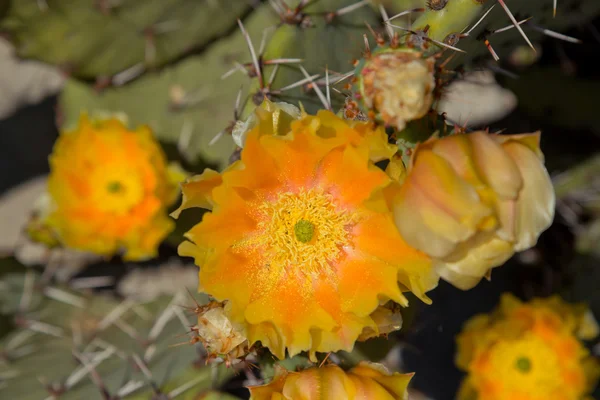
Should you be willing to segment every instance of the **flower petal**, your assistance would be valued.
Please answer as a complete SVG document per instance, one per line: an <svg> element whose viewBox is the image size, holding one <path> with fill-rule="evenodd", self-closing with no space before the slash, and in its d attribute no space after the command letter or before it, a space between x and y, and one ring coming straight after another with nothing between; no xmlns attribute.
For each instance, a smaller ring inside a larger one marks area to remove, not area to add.
<svg viewBox="0 0 600 400"><path fill-rule="evenodd" d="M357 206L367 200L375 189L384 187L390 182L390 178L382 171L369 162L368 151L366 148L362 148L344 147L330 151L320 164L319 173L319 186L328 192L339 198L344 205L349 206Z"/></svg>
<svg viewBox="0 0 600 400"><path fill-rule="evenodd" d="M427 150L414 154L416 160L396 200L395 209L396 224L405 240L411 245L436 257L442 257L448 254L456 243L467 239L473 235L484 218L492 215L493 210L481 203L478 195L475 189L456 174L449 163L439 156Z"/></svg>
<svg viewBox="0 0 600 400"><path fill-rule="evenodd" d="M555 204L555 195L553 186L547 171L538 157L526 146L516 142L508 142L504 146L507 153L513 158L523 177L524 184L516 205L517 212L516 221L516 237L515 250L520 251L531 247L535 245L540 234L550 226L554 218Z"/></svg>
<svg viewBox="0 0 600 400"><path fill-rule="evenodd" d="M172 218L178 218L182 211L189 208L196 207L211 210L214 205L212 194L213 189L222 184L222 175L215 171L210 169L205 169L202 174L190 177L185 182L181 184L182 192L182 202L179 208L171 213Z"/></svg>
<svg viewBox="0 0 600 400"><path fill-rule="evenodd" d="M289 275L284 277L273 285L266 287L255 289L254 294L257 298L247 306L245 313L246 320L251 324L258 324L262 322L269 321L280 328L286 341L290 357L300 352L311 348L311 340L310 329L315 328L330 332L336 325L333 318L315 302L314 296L301 278Z"/></svg>

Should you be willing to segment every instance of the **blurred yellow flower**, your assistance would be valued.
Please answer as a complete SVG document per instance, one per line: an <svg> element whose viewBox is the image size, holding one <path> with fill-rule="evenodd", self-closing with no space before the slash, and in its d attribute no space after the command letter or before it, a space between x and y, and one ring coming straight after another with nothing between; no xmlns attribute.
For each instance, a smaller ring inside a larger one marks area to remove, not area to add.
<svg viewBox="0 0 600 400"><path fill-rule="evenodd" d="M179 252L184 256L192 256L200 267L200 290L222 301L228 300L227 316L234 323L245 327L244 335L252 343L259 341L280 358L307 350L312 353L351 349L364 330L369 338L383 326L386 333L401 322L398 317L387 319L376 309L390 299L405 306L408 302L401 292L408 289L425 301L430 301L424 293L436 286L438 279L427 256L406 245L394 224L389 201L390 187L399 185L373 164L374 160L391 156L384 131L371 129L367 123L348 123L325 110L314 116L304 115L291 123L288 135L273 134L272 124L259 123L247 134L241 158L221 174L210 170L183 183L183 203L174 215L187 208L200 207L212 210L186 236L190 241L181 244Z"/></svg>
<svg viewBox="0 0 600 400"><path fill-rule="evenodd" d="M48 182L48 203L44 215L37 221L36 229L48 228L58 243L71 248L108 256L123 252L126 260L139 260L149 258L156 254L158 245L173 228L174 224L167 214L167 209L178 197L178 183L186 177L177 167L168 167L165 155L148 127L142 126L133 132L117 119L91 121L83 114L76 130L65 132L59 136L49 160L51 171Z"/></svg>
<svg viewBox="0 0 600 400"><path fill-rule="evenodd" d="M580 342L577 337L590 338L598 334L598 327L584 306L567 304L557 296L546 299L536 299L528 303L523 303L511 295L505 294L498 309L490 315L478 315L467 322L462 332L457 338L458 351L456 359L457 366L468 373L459 391L458 400L580 400L593 389L600 375L600 364L594 359Z"/></svg>
<svg viewBox="0 0 600 400"><path fill-rule="evenodd" d="M319 368L312 368L299 372L289 372L281 367L276 368L276 373L271 383L261 386L249 387L251 395L250 400L307 400L328 399L351 400L403 400L407 398L407 387L413 374L390 373L381 365L363 362L350 371L346 372L336 365L329 365Z"/></svg>
<svg viewBox="0 0 600 400"><path fill-rule="evenodd" d="M551 181L543 163L543 157L539 148L539 133L516 135L496 135L480 132L431 139L417 147L412 155L406 178L394 202L394 210L396 225L408 244L424 252L433 258L435 268L441 277L458 287L465 290L474 287L484 276L489 278L492 269L504 263L517 251L525 250L535 245L540 234L551 225L554 216L555 196Z"/></svg>

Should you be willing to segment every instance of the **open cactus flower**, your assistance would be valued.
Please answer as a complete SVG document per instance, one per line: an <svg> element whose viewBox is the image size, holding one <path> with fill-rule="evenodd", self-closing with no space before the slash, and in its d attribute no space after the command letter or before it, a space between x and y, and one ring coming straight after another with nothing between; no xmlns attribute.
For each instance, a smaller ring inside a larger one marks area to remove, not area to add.
<svg viewBox="0 0 600 400"><path fill-rule="evenodd" d="M177 165L168 163L165 154L147 125L131 131L119 118L91 119L83 113L75 130L61 132L50 157L50 172L47 192L44 196L38 214L28 228L31 237L52 246L59 245L108 257L122 253L126 260L143 260L156 256L159 243L174 229L174 222L169 218L167 210L179 197L178 183L185 178L185 173Z"/></svg>
<svg viewBox="0 0 600 400"><path fill-rule="evenodd" d="M467 322L457 339L458 349L456 364L468 373L458 395L458 400L492 400L515 399L538 400L551 398L562 399L582 399L593 389L600 376L600 364L583 346L581 339L594 339L598 334L598 326L595 320L589 318L589 311L585 305L573 305L566 303L557 296L545 299L538 299L525 303L506 293L502 298L499 306L494 313L477 315Z"/></svg>
<svg viewBox="0 0 600 400"><path fill-rule="evenodd" d="M200 290L228 304L227 315L233 323L239 324L251 344L259 341L279 358L305 351L313 353L352 349L357 338L365 332L378 331L379 305L390 300L405 306L409 303L402 292L410 291L427 303L426 292L436 286L437 280L430 258L426 254L407 245L394 224L390 197L399 185L371 161L372 157L381 158L387 142L382 130L372 130L369 123L350 123L325 110L314 116L306 115L291 123L289 133L275 135L271 129L264 130L260 123L248 133L240 160L228 167L222 174L209 170L184 182L182 206L172 215L177 216L183 208L198 207L209 209L200 223L189 231L179 249L180 255L193 257L200 268Z"/></svg>

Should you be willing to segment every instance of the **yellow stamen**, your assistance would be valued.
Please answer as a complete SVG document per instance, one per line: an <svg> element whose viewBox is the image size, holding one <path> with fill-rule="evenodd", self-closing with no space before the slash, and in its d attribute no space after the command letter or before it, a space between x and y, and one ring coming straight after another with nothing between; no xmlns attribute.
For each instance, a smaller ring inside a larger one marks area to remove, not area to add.
<svg viewBox="0 0 600 400"><path fill-rule="evenodd" d="M250 241L266 249L269 268L272 272L280 273L292 268L300 268L298 272L310 274L322 272L328 273L330 264L339 260L343 255L343 247L349 243L349 229L355 221L355 216L335 204L331 195L312 189L295 193L282 193L274 202L266 202L259 206L260 219L259 228L260 234Z"/></svg>

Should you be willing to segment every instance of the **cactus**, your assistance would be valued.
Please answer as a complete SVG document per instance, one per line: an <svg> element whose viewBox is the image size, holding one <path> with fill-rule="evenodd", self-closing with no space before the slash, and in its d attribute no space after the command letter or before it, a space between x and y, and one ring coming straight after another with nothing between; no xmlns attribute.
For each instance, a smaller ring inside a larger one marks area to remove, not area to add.
<svg viewBox="0 0 600 400"><path fill-rule="evenodd" d="M483 12L494 5L494 9L468 35L475 40L464 40L457 46L467 52L460 57L460 62L467 64L477 63L490 56L484 42L487 36L499 58L503 58L516 49L516 44L527 44L521 34L515 29L495 35L491 34L496 29L511 25L511 19L497 0L380 0L390 11L390 15L417 8L427 10L415 19L414 13L402 19L404 26L412 20L411 29L420 30L429 25L428 33L430 38L441 41L450 35L468 31L481 16ZM539 27L559 31L563 31L570 27L589 23L600 11L600 3L593 1L566 0L557 2L557 9L553 11L553 1L539 0L520 1L516 0L503 0L512 14L520 19L532 17L531 21L522 25L528 39L534 44L539 41L543 34Z"/></svg>
<svg viewBox="0 0 600 400"><path fill-rule="evenodd" d="M186 54L201 48L216 38L225 34L234 27L236 18L241 17L252 8L244 0L231 0L226 3L213 1L190 2L185 0L161 0L125 2L84 0L70 0L65 2L26 0L22 1L12 1L6 17L1 26L11 34L19 56L36 59L60 66L75 77L87 79L109 78L123 71L141 71L162 66Z"/></svg>
<svg viewBox="0 0 600 400"><path fill-rule="evenodd" d="M199 55L192 55L157 72L150 72L121 87L107 88L99 94L93 86L77 80L70 80L61 97L61 108L66 126L72 124L82 109L93 111L122 111L130 117L133 123L150 123L161 141L177 144L186 159L197 162L199 156L205 163L225 165L233 149L231 140L212 141L221 130L231 130L232 122L241 117L240 110L234 114L231 109L242 86L242 99L246 99L245 116L249 113L254 105L260 104L261 96L256 97L259 84L255 81L249 85L241 72L234 72L225 79L218 79L237 65L251 76L255 73L244 38L238 28L232 33L207 44ZM270 4L261 4L244 18L243 24L258 54L263 36L266 38L262 60L285 59L303 59L302 66L312 74L318 74L322 84L326 67L330 72L332 81L352 69L350 62L353 57L358 57L363 49L361 35L366 31L365 22L377 29L380 24L377 19L378 7L360 7L336 17L335 10L344 10L358 2L351 0L321 0L310 4L298 14L302 20L294 21L280 18ZM452 0L439 10L427 9L423 14L411 13L412 30L418 30L429 24L429 38L441 41L447 37L446 32L457 33L475 23L491 2L482 3L469 0ZM296 63L278 66L265 63L262 73L263 87L261 92L285 101L301 101L310 112L322 104L316 95L297 88L278 93L278 89L303 80L305 76ZM485 29L502 27L512 23L500 6L496 6L469 36L456 44L468 53L457 56L451 63L469 63L487 51L485 45L474 38ZM514 14L548 17L548 0L522 2L506 1ZM525 43L515 30L490 37L496 52L502 57L518 43ZM583 14L578 11L562 15L560 9L568 9L568 2L560 5L558 18L538 22L546 27L564 27L581 20ZM403 11L417 7L426 9L426 2L386 1L390 16L398 10ZM596 15L600 9L597 2L587 1L581 5L587 16ZM343 105L343 97L333 95L332 102L335 109ZM542 34L525 26L528 37L534 40ZM241 14L229 10L218 15L225 14L232 20ZM269 82L275 68L279 68L273 81ZM208 7L208 3L196 8L199 12ZM107 83L121 85L118 78ZM404 25L400 20L392 20L393 24ZM438 46L429 46L433 51L440 50ZM297 2L289 2L291 11ZM11 17L5 22L10 27ZM168 35L178 35L177 30ZM132 12L138 12L132 4ZM243 66L235 63L248 62Z"/></svg>
<svg viewBox="0 0 600 400"><path fill-rule="evenodd" d="M172 346L186 340L181 338L192 325L182 306L191 302L185 291L172 296L164 296L142 303L130 299L120 302L110 297L76 292L67 288L44 284L33 271L4 276L1 296L4 312L13 312L16 329L0 340L0 396L4 398L35 399L51 398L70 399L94 398L146 399L195 398L199 394L217 386L230 376L232 371L216 365L204 367L201 348L193 349L187 346Z"/></svg>
<svg viewBox="0 0 600 400"><path fill-rule="evenodd" d="M244 97L252 95L254 89L240 71L224 79L220 77L238 63L249 60L247 45L241 32L237 31L211 45L201 55L191 56L159 73L149 73L123 87L109 88L98 94L92 86L76 80L69 80L60 100L66 126L74 124L81 110L120 111L128 115L132 123L149 123L161 141L177 144L186 159L195 161L199 155L207 163L224 165L233 149L231 141L223 140L209 146L215 135L236 120L231 108L242 85ZM326 65L333 71L345 72L351 68L351 57L359 55L364 20L376 23L375 14L367 8L367 14L350 14L335 23L327 24L322 16L314 18L315 27L306 29L285 25L273 33L266 48L264 56L265 60L283 57L290 58L304 58L304 65L311 70L318 70ZM258 52L263 33L269 34L269 27L274 27L278 22L278 17L269 4L262 4L243 23ZM273 85L281 88L302 78L302 73L297 69L281 66ZM333 10L353 2L346 0L327 0L314 11ZM305 97L305 106L314 108L314 96ZM290 99L296 100L297 90L289 92ZM273 71L273 65L266 69L267 79ZM345 49L336 53L330 53L329 48ZM327 42L322 42L318 37L328 37ZM285 99L288 92L282 94Z"/></svg>

